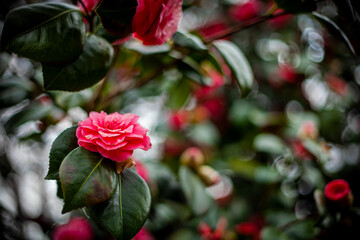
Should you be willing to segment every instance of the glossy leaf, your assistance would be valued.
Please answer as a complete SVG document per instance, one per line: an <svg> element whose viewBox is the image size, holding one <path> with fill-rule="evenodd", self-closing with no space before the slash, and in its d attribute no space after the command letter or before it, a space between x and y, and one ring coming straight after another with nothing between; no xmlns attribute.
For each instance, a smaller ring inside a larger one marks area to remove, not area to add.
<svg viewBox="0 0 360 240"><path fill-rule="evenodd" d="M62 65L57 65L43 64L44 88L48 90L78 91L90 87L100 81L107 73L111 65L113 57L113 48L106 40L94 35L89 35L86 40L83 51L77 60L71 63Z"/></svg>
<svg viewBox="0 0 360 240"><path fill-rule="evenodd" d="M110 199L104 202L87 208L86 210L91 218L118 240L129 240L134 237L144 224L150 211L151 199L149 188L146 183L133 168L123 171L116 181L118 181L116 189Z"/></svg>
<svg viewBox="0 0 360 240"><path fill-rule="evenodd" d="M257 135L254 140L254 147L257 151L261 151L274 154L280 154L284 152L287 148L285 144L282 140L282 139L277 136L272 134L263 133L258 135Z"/></svg>
<svg viewBox="0 0 360 240"><path fill-rule="evenodd" d="M316 12L314 12L312 13L316 20L317 20L321 23L327 28L329 32L336 36L341 37L344 42L349 49L351 53L355 56L356 56L356 53L354 48L351 42L343 30L333 21L329 18L323 15Z"/></svg>
<svg viewBox="0 0 360 240"><path fill-rule="evenodd" d="M184 191L188 204L193 212L193 213L197 215L201 215L207 212L211 205L212 201L210 195L206 191L205 186L198 176L194 173L189 168L185 166L181 166L179 172L179 178L182 189Z"/></svg>
<svg viewBox="0 0 360 240"><path fill-rule="evenodd" d="M76 59L80 54L83 47L86 31L81 10L73 5L58 3L45 3L41 4L31 4L15 9L8 14L5 20L1 42L1 50L15 53L34 60L46 63L64 63Z"/></svg>
<svg viewBox="0 0 360 240"><path fill-rule="evenodd" d="M95 9L96 14L99 16L103 26L108 32L119 37L126 37L132 33L132 20L135 14L137 5L138 5L137 0L105 0L107 1L102 1L100 5Z"/></svg>
<svg viewBox="0 0 360 240"><path fill-rule="evenodd" d="M254 76L252 70L248 61L238 46L231 42L226 40L218 40L213 42L213 44L217 49L220 53L230 68L232 73L237 81L239 85L242 90L247 90L251 88L253 84L254 80Z"/></svg>
<svg viewBox="0 0 360 240"><path fill-rule="evenodd" d="M50 180L50 179L57 180L59 179L59 169L61 164L64 159L71 151L77 147L78 147L76 133L77 126L73 126L63 131L55 140L52 144L49 157L49 170L47 176L44 178Z"/></svg>
<svg viewBox="0 0 360 240"><path fill-rule="evenodd" d="M207 48L200 38L196 36L189 33L181 32L177 31L179 32L176 32L172 38L173 38L174 43L180 46L185 47L190 49L199 50L207 50Z"/></svg>
<svg viewBox="0 0 360 240"><path fill-rule="evenodd" d="M116 186L116 174L114 162L104 158L97 153L91 152L81 147L78 147L69 153L65 158L61 164L59 171L61 186L63 190L64 204L62 213L65 213L75 209L94 205L105 201L110 198Z"/></svg>
<svg viewBox="0 0 360 240"><path fill-rule="evenodd" d="M186 102L188 99L190 95L190 85L188 80L184 78L182 79L170 89L170 92L168 96L169 98L167 102L168 107L172 108L173 109L178 109L182 107Z"/></svg>
<svg viewBox="0 0 360 240"><path fill-rule="evenodd" d="M295 14L299 13L303 13L308 12L315 11L317 6L315 0L294 0L290 1L286 0L275 0L275 2L278 6L279 8L283 9L287 12Z"/></svg>

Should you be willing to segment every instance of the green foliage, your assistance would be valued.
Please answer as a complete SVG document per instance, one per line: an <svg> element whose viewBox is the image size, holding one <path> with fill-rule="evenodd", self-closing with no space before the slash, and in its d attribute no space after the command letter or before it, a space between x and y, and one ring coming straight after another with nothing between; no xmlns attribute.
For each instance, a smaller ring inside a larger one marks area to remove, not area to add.
<svg viewBox="0 0 360 240"><path fill-rule="evenodd" d="M135 169L124 170L121 175L117 176L116 190L108 200L102 203L86 208L86 210L90 217L107 231L114 237L119 240L128 240L134 237L146 220L150 210L151 201L150 192L146 183L138 174Z"/></svg>
<svg viewBox="0 0 360 240"><path fill-rule="evenodd" d="M71 5L58 3L47 3L45 4L36 4L28 5L15 9L8 14L5 21L1 41L1 50L16 53L39 62L56 64L63 63L76 59L81 53L85 38L85 26L83 19L82 12L78 8Z"/></svg>
<svg viewBox="0 0 360 240"><path fill-rule="evenodd" d="M101 80L107 73L111 65L113 57L113 48L107 41L95 35L89 35L86 39L83 51L79 57L73 62L61 65L42 64L44 79L44 89L49 90L78 91L92 86Z"/></svg>
<svg viewBox="0 0 360 240"><path fill-rule="evenodd" d="M97 153L90 152L79 146L68 154L60 165L59 173L61 184L63 190L64 204L62 212L65 213L78 208L95 205L109 199L116 187L116 174L114 170L114 164L109 160L104 158Z"/></svg>
<svg viewBox="0 0 360 240"><path fill-rule="evenodd" d="M192 172L189 168L185 166L181 166L179 170L179 180L183 191L186 197L188 205L189 205L193 213L197 215L202 215L206 213L212 205L212 201L208 193L206 192L204 183L200 179L199 177Z"/></svg>
<svg viewBox="0 0 360 240"><path fill-rule="evenodd" d="M59 169L63 160L71 151L77 147L78 147L76 133L77 125L72 127L65 130L56 138L52 144L50 151L49 160L49 170L47 175L44 179L51 180L59 180Z"/></svg>

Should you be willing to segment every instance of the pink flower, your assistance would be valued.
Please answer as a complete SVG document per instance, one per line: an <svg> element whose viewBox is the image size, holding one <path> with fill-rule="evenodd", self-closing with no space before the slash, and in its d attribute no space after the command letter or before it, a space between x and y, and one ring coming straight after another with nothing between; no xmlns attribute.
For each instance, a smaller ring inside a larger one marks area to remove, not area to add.
<svg viewBox="0 0 360 240"><path fill-rule="evenodd" d="M263 218L260 216L254 215L249 221L240 223L235 226L235 231L239 234L252 237L253 240L259 240L262 228L265 226L265 222Z"/></svg>
<svg viewBox="0 0 360 240"><path fill-rule="evenodd" d="M149 174L148 170L143 162L139 161L140 160L135 160L136 165L135 168L139 175L147 182L149 182L150 177Z"/></svg>
<svg viewBox="0 0 360 240"><path fill-rule="evenodd" d="M288 82L291 83L295 84L298 80L298 75L296 69L292 66L288 64L280 64L277 70L278 77L283 80Z"/></svg>
<svg viewBox="0 0 360 240"><path fill-rule="evenodd" d="M85 13L91 13L95 8L101 0L83 0L83 2L86 8L86 12L85 9L84 10L83 6L79 1L78 3L78 7Z"/></svg>
<svg viewBox="0 0 360 240"><path fill-rule="evenodd" d="M298 132L298 137L302 139L306 139L307 138L312 139L316 139L318 136L318 128L316 124L312 121L310 120L303 122Z"/></svg>
<svg viewBox="0 0 360 240"><path fill-rule="evenodd" d="M249 20L258 16L261 8L261 3L257 0L250 0L246 2L238 4L229 9L229 13L232 18L237 21L244 21Z"/></svg>
<svg viewBox="0 0 360 240"><path fill-rule="evenodd" d="M200 222L200 223L198 226L198 232L202 239L207 240L219 240L224 238L225 233L227 226L227 219L223 217L220 217L215 229L213 230L208 224L204 222Z"/></svg>
<svg viewBox="0 0 360 240"><path fill-rule="evenodd" d="M57 226L54 231L52 235L52 239L55 240L69 240L76 239L89 240L93 239L93 232L90 224L86 219L79 217L75 218L73 218L66 224Z"/></svg>
<svg viewBox="0 0 360 240"><path fill-rule="evenodd" d="M191 117L190 116L189 112L182 110L178 110L180 111L175 111L170 114L169 121L169 125L172 130L177 131L178 131L184 128L189 122Z"/></svg>
<svg viewBox="0 0 360 240"><path fill-rule="evenodd" d="M137 123L139 117L133 114L121 114L116 112L108 115L105 112L101 111L101 113L94 112L90 112L90 117L79 123L79 125L76 131L76 135L78 139L78 144L88 150L94 152L99 152L104 157L112 160L118 162L126 160L132 155L134 150L139 148L147 151L151 147L150 138L146 135L148 131Z"/></svg>
<svg viewBox="0 0 360 240"><path fill-rule="evenodd" d="M143 41L143 45L155 45L162 44L170 39L175 32L177 31L178 25L182 17L182 0L138 0L138 4L135 15L132 21L132 26L135 37Z"/></svg>
<svg viewBox="0 0 360 240"><path fill-rule="evenodd" d="M344 180L342 179L337 179L330 182L326 185L324 193L326 198L330 200L332 202L336 203L341 206L349 206L352 204L353 198L349 184Z"/></svg>
<svg viewBox="0 0 360 240"><path fill-rule="evenodd" d="M141 227L141 229L133 239L134 240L155 240L154 238L148 230L145 230L147 229L143 227L142 229Z"/></svg>

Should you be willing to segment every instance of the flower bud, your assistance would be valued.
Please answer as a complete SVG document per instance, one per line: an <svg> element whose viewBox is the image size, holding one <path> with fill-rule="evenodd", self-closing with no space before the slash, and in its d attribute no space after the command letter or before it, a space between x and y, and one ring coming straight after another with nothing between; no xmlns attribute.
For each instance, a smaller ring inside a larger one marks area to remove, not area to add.
<svg viewBox="0 0 360 240"><path fill-rule="evenodd" d="M187 148L182 154L180 158L180 160L182 164L190 167L191 168L195 169L199 167L205 163L205 159L204 155L200 149L196 147L189 147L191 148Z"/></svg>
<svg viewBox="0 0 360 240"><path fill-rule="evenodd" d="M337 179L330 182L326 185L324 193L330 204L339 207L348 207L352 206L353 200L353 196L350 188L348 183L345 180L341 179Z"/></svg>
<svg viewBox="0 0 360 240"><path fill-rule="evenodd" d="M199 176L206 185L210 186L217 183L221 180L221 176L219 175L217 171L216 171L211 167L207 165L203 165L199 167L197 171Z"/></svg>

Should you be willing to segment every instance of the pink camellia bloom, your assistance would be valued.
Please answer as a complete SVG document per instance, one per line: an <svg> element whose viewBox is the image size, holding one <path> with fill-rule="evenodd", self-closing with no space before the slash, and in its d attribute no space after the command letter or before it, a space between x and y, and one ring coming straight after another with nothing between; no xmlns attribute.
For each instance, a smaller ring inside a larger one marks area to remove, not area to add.
<svg viewBox="0 0 360 240"><path fill-rule="evenodd" d="M78 7L85 13L91 13L95 8L101 0L83 0L83 2L86 8L86 12L83 6L79 1L78 3Z"/></svg>
<svg viewBox="0 0 360 240"><path fill-rule="evenodd" d="M60 225L56 227L52 235L52 239L55 240L69 240L76 239L89 240L93 239L93 232L90 224L86 219L79 217L75 217L77 218L73 218L66 224Z"/></svg>
<svg viewBox="0 0 360 240"><path fill-rule="evenodd" d="M244 21L249 20L258 16L261 9L261 3L257 0L248 0L250 1L242 2L241 3L236 5L229 9L229 13L232 18L236 21Z"/></svg>
<svg viewBox="0 0 360 240"><path fill-rule="evenodd" d="M139 118L138 116L129 113L125 114L121 114L116 112L108 115L105 112L101 111L101 113L91 112L88 118L81 122L79 122L79 125L76 131L76 135L78 139L78 144L88 150L94 152L99 152L103 157L108 158L114 161L119 162L123 161L132 156L134 150L139 148L140 149L147 150L151 147L150 138L146 135L148 130L144 128L137 122Z"/></svg>
<svg viewBox="0 0 360 240"><path fill-rule="evenodd" d="M148 230L144 227L136 234L136 236L132 239L135 240L154 240L154 238Z"/></svg>
<svg viewBox="0 0 360 240"><path fill-rule="evenodd" d="M178 25L182 17L182 0L138 0L138 4L135 15L132 21L132 27L135 38L142 40L144 45L157 45L162 44L170 39L175 32L177 31Z"/></svg>
<svg viewBox="0 0 360 240"><path fill-rule="evenodd" d="M353 197L349 184L345 180L341 179L337 179L330 182L326 185L324 193L326 198L332 202L336 203L341 206L348 206L352 205Z"/></svg>

